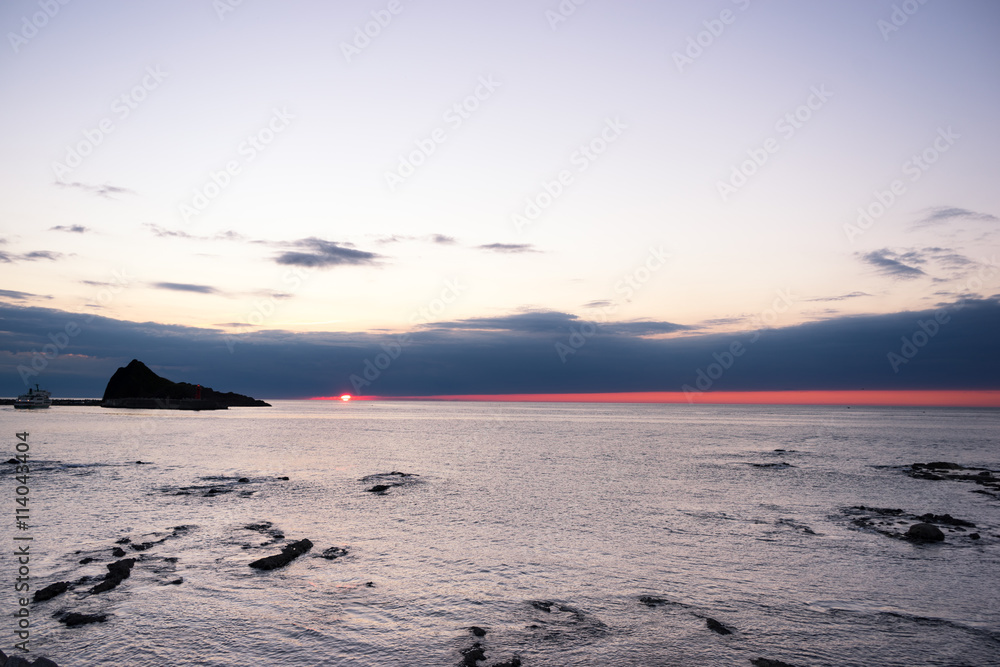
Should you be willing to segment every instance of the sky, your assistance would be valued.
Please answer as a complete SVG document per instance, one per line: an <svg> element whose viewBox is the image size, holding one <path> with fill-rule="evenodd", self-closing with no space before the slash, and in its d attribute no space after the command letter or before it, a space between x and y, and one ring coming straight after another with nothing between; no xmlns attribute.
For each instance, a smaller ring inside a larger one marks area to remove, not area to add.
<svg viewBox="0 0 1000 667"><path fill-rule="evenodd" d="M1000 97L1000 5L986 0L865 2L520 0L497 2L178 0L167 2L11 0L0 6L0 121L0 394L12 397L37 382L60 396L99 396L114 369L137 357L165 377L271 398L575 393L869 390L997 390L1000 376L994 341L1000 328L1000 189L996 188Z"/></svg>

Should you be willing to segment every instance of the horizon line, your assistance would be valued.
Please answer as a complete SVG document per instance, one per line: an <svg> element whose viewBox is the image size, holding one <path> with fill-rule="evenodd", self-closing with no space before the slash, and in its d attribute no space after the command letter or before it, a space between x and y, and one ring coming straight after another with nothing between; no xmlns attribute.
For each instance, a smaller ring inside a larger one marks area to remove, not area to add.
<svg viewBox="0 0 1000 667"><path fill-rule="evenodd" d="M783 390L695 392L631 392L518 394L469 394L410 396L351 396L351 401L456 401L479 402L551 402L586 403L736 404L789 405L849 405L939 407L1000 407L1000 390ZM342 402L342 396L315 396L308 400L326 400Z"/></svg>

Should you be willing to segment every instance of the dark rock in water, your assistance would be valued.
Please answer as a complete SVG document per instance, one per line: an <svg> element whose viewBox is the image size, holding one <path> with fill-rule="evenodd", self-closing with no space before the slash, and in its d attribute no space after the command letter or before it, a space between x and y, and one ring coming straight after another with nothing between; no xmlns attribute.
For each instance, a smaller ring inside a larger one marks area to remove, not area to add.
<svg viewBox="0 0 1000 667"><path fill-rule="evenodd" d="M44 657L38 657L35 661L31 663L31 667L59 667L56 663ZM15 667L8 662L7 665L10 665L10 667Z"/></svg>
<svg viewBox="0 0 1000 667"><path fill-rule="evenodd" d="M125 556L125 551L119 547L114 547L112 550L112 555L117 558L121 558Z"/></svg>
<svg viewBox="0 0 1000 667"><path fill-rule="evenodd" d="M471 647L461 650L463 658L463 667L477 667L477 663L486 659L485 651L480 643L476 642Z"/></svg>
<svg viewBox="0 0 1000 667"><path fill-rule="evenodd" d="M721 635L727 635L732 634L732 630L720 622L710 617L706 617L706 624L709 629Z"/></svg>
<svg viewBox="0 0 1000 667"><path fill-rule="evenodd" d="M515 655L510 660L502 662L495 663L490 667L521 667L522 663L519 657Z"/></svg>
<svg viewBox="0 0 1000 667"><path fill-rule="evenodd" d="M267 403L250 397L230 392L222 393L209 388L182 382L177 383L159 376L138 360L133 359L126 367L120 367L109 380L102 399L101 407L157 409L183 409L196 410L259 406L268 407Z"/></svg>
<svg viewBox="0 0 1000 667"><path fill-rule="evenodd" d="M250 481L249 479L245 477L242 477L237 480L238 483L249 483Z"/></svg>
<svg viewBox="0 0 1000 667"><path fill-rule="evenodd" d="M115 544L127 544L131 542L131 539L127 537L125 537L118 539Z"/></svg>
<svg viewBox="0 0 1000 667"><path fill-rule="evenodd" d="M391 486L389 485L378 484L366 489L367 492L384 495Z"/></svg>
<svg viewBox="0 0 1000 667"><path fill-rule="evenodd" d="M669 604L668 600L661 598L649 596L643 596L639 598L639 602L651 608L664 605Z"/></svg>
<svg viewBox="0 0 1000 667"><path fill-rule="evenodd" d="M796 467L784 461L779 462L769 463L751 463L752 467L763 468L774 468L778 469Z"/></svg>
<svg viewBox="0 0 1000 667"><path fill-rule="evenodd" d="M487 630L484 629L478 626L472 626L467 629L475 636L478 637L482 637L487 634Z"/></svg>
<svg viewBox="0 0 1000 667"><path fill-rule="evenodd" d="M791 665L782 661L763 658L750 659L750 662L756 667L796 667Z"/></svg>
<svg viewBox="0 0 1000 667"><path fill-rule="evenodd" d="M365 585L366 587L373 588L376 586L374 582L373 581L369 581L365 583Z"/></svg>
<svg viewBox="0 0 1000 667"><path fill-rule="evenodd" d="M96 615L73 612L63 613L57 613L54 617L60 622L64 624L68 627L74 627L97 622L104 622L107 618L107 614L96 614Z"/></svg>
<svg viewBox="0 0 1000 667"><path fill-rule="evenodd" d="M530 603L532 607L539 610L547 613L551 613L551 608L555 603L548 601L531 601Z"/></svg>
<svg viewBox="0 0 1000 667"><path fill-rule="evenodd" d="M85 557L79 561L79 564L84 565L88 564L95 561L95 559L91 557Z"/></svg>
<svg viewBox="0 0 1000 667"><path fill-rule="evenodd" d="M287 476L283 476L276 478L281 481L289 481L289 477Z"/></svg>
<svg viewBox="0 0 1000 667"><path fill-rule="evenodd" d="M951 462L931 462L926 464L913 464L913 467L921 466L925 468L943 470L965 470L964 466Z"/></svg>
<svg viewBox="0 0 1000 667"><path fill-rule="evenodd" d="M140 460L138 460L134 463L137 465L145 465L150 463L148 462L144 462Z"/></svg>
<svg viewBox="0 0 1000 667"><path fill-rule="evenodd" d="M157 543L151 542L146 542L139 544L132 544L131 548L136 551L145 551L153 547Z"/></svg>
<svg viewBox="0 0 1000 667"><path fill-rule="evenodd" d="M307 539L302 540L286 545L279 554L274 555L259 559L250 563L249 567L262 570L272 570L286 565L299 556L307 552L313 547L313 543Z"/></svg>
<svg viewBox="0 0 1000 667"><path fill-rule="evenodd" d="M941 530L932 524L926 523L919 523L911 526L906 534L907 538L915 541L924 542L936 542L944 540L944 535Z"/></svg>
<svg viewBox="0 0 1000 667"><path fill-rule="evenodd" d="M166 583L166 585L179 585L183 583L183 578L178 578L176 579Z"/></svg>
<svg viewBox="0 0 1000 667"><path fill-rule="evenodd" d="M883 515L892 516L898 516L904 513L903 509L867 507L862 505L860 506L853 506L852 509Z"/></svg>
<svg viewBox="0 0 1000 667"><path fill-rule="evenodd" d="M331 547L323 551L322 556L323 558L332 560L342 556L346 556L349 552L345 549L340 547Z"/></svg>
<svg viewBox="0 0 1000 667"><path fill-rule="evenodd" d="M979 533L972 533L968 536L973 540L977 540L981 539L981 537Z"/></svg>
<svg viewBox="0 0 1000 667"><path fill-rule="evenodd" d="M6 461L7 465L8 464L16 465L22 462L15 458L11 458Z"/></svg>
<svg viewBox="0 0 1000 667"><path fill-rule="evenodd" d="M952 518L950 514L936 515L929 513L917 517L925 523L943 524L955 526L975 527L974 523L964 520Z"/></svg>
<svg viewBox="0 0 1000 667"><path fill-rule="evenodd" d="M4 667L10 666L11 667L31 667L32 663L29 663L26 659L16 655L8 657L4 663Z"/></svg>
<svg viewBox="0 0 1000 667"><path fill-rule="evenodd" d="M69 582L58 582L49 585L35 592L33 598L34 602L40 602L48 600L57 596L65 592L69 588L70 584Z"/></svg>
<svg viewBox="0 0 1000 667"><path fill-rule="evenodd" d="M133 558L128 558L111 563L106 566L109 571L102 582L92 588L89 592L92 594L97 594L111 590L117 587L119 584L130 576L132 568L137 560Z"/></svg>

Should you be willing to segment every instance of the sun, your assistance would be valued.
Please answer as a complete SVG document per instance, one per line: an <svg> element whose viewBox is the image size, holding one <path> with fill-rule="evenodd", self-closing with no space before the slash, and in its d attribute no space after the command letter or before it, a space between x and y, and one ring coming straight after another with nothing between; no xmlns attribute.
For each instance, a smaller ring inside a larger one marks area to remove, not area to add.
<svg viewBox="0 0 1000 667"><path fill-rule="evenodd" d="M345 402L349 402L352 398L353 397L349 394L345 394L340 397L341 401Z"/></svg>

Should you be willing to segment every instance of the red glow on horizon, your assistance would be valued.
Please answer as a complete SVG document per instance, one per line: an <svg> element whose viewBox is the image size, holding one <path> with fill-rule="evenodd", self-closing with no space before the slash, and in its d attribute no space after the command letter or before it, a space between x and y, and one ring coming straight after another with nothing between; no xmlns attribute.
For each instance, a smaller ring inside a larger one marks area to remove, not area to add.
<svg viewBox="0 0 1000 667"><path fill-rule="evenodd" d="M806 405L845 405L951 407L1000 407L1000 390L804 390L798 391L699 392L633 392L599 393L525 394L486 394L384 397L374 396L353 396L352 400L470 401L519 402L639 403L743 404ZM318 397L313 400L340 400L340 397Z"/></svg>

